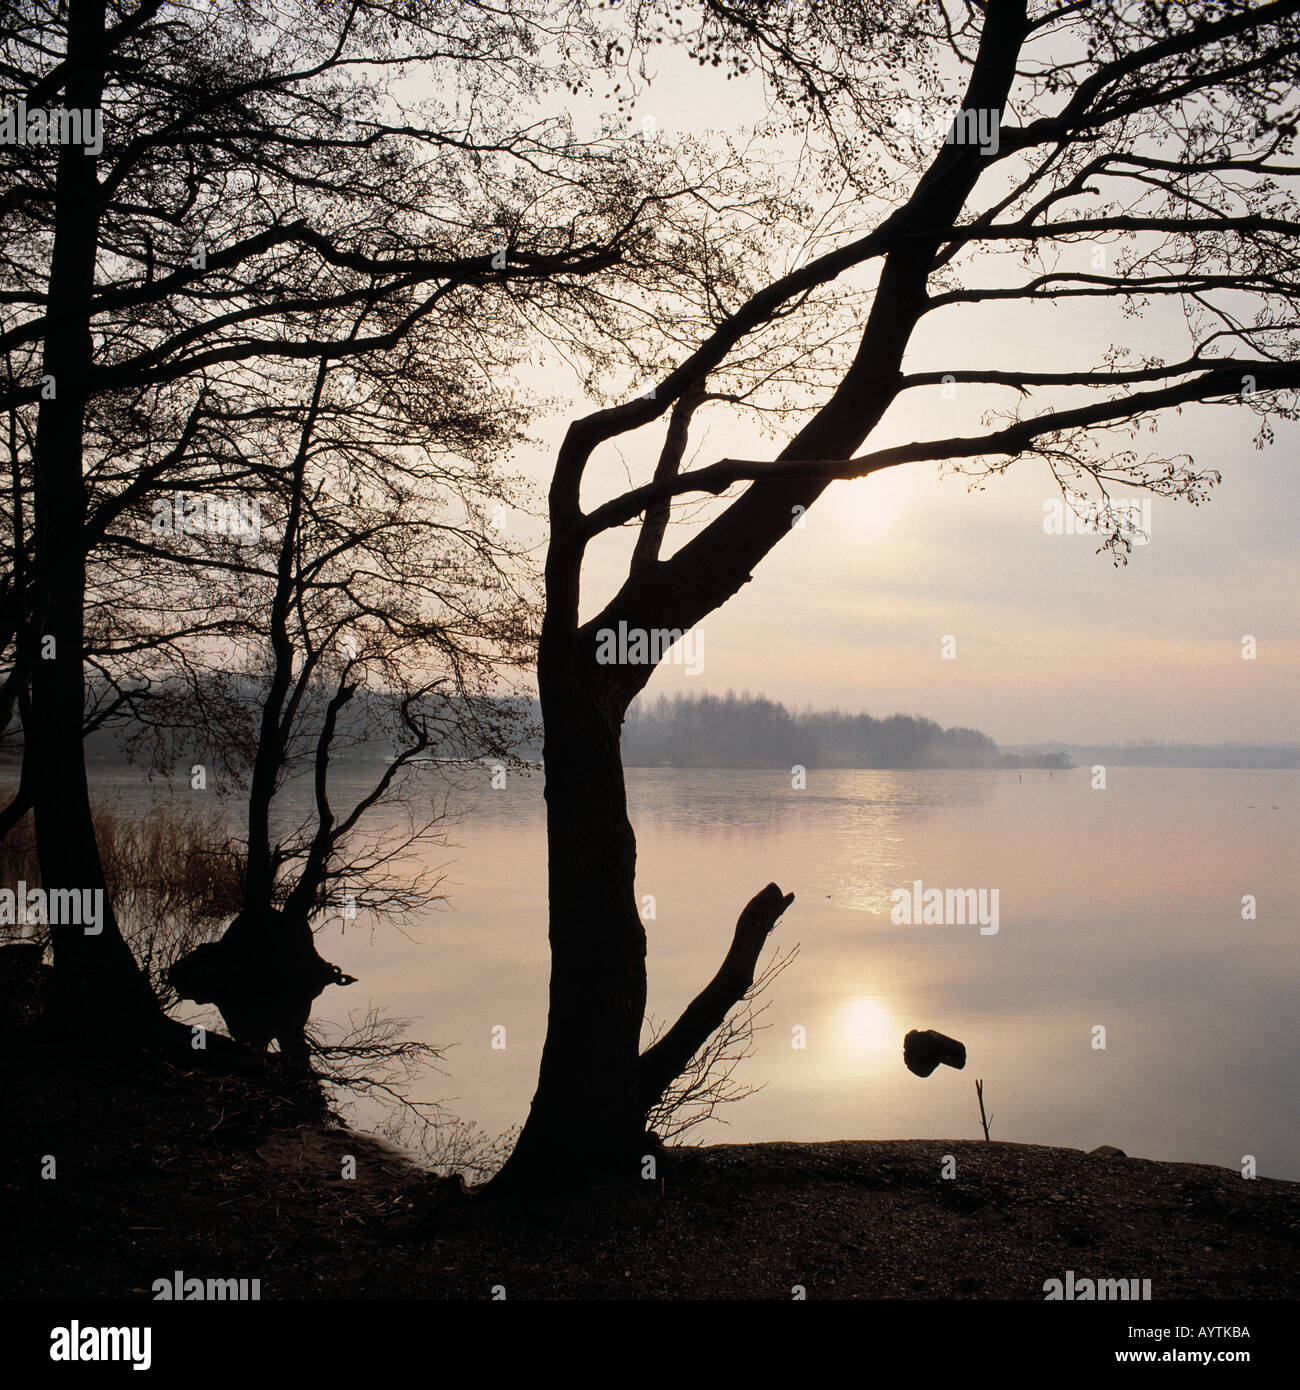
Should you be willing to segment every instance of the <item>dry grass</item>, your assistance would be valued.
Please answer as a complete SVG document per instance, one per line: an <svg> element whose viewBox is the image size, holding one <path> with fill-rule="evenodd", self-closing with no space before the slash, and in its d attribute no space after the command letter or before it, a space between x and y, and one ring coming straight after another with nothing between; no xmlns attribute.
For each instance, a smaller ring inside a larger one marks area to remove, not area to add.
<svg viewBox="0 0 1300 1390"><path fill-rule="evenodd" d="M140 814L99 806L92 812L108 893L126 939L165 1009L171 1010L180 1001L165 979L170 965L194 947L219 936L226 923L239 912L242 859L226 821L218 814L159 806ZM437 1065L441 1049L404 1036L409 1021L386 1016L372 1006L361 1018L342 1026L318 1024L313 1034L316 1074L340 1106L348 1096L371 1098L385 1112L384 1132L397 1143L418 1150L436 1172L463 1172L472 1179L485 1179L500 1166L509 1150L511 1135L493 1137L451 1114L443 1104L409 1099L413 1083ZM0 884L39 886L41 877L30 814L0 841ZM0 944L29 937L32 927L0 926Z"/></svg>
<svg viewBox="0 0 1300 1390"><path fill-rule="evenodd" d="M218 814L156 806L140 815L97 805L92 813L108 894L126 938L166 1006L175 1001L163 980L164 972L179 956L215 936L222 925L239 910L240 858L225 820ZM0 841L0 883L40 886L41 878L32 819L30 813ZM29 933L30 928L0 925L0 938L17 939Z"/></svg>

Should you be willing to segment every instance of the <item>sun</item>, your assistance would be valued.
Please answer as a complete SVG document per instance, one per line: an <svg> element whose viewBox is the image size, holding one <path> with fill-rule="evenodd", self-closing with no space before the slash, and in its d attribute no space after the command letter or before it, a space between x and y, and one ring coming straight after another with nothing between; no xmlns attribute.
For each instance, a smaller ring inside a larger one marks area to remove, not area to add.
<svg viewBox="0 0 1300 1390"><path fill-rule="evenodd" d="M891 1013L880 1000L871 996L856 996L844 1002L837 1015L837 1030L846 1048L857 1052L875 1052L888 1045L898 1032Z"/></svg>

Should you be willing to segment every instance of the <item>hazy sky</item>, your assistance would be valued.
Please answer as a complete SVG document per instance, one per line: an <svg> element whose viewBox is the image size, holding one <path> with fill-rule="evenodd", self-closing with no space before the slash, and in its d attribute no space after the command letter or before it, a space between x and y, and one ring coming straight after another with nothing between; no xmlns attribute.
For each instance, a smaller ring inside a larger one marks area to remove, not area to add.
<svg viewBox="0 0 1300 1390"><path fill-rule="evenodd" d="M1300 430L1278 423L1276 442L1260 452L1252 445L1259 419L1243 408L1195 406L1165 417L1160 432L1133 445L1142 453L1191 453L1199 467L1219 469L1224 478L1207 505L1151 499L1151 539L1117 569L1088 535L1046 535L1043 504L1060 496L1044 463L1028 458L976 493L932 464L914 464L856 483L836 484L756 571L753 582L701 625L703 671L690 677L679 664L662 667L648 689L761 693L794 706L830 706L882 715L903 711L982 729L1000 742L1129 740L1291 742L1300 739L1296 697L1300 669L1295 532L1300 494L1294 462ZM1111 304L1087 300L1077 304L948 308L924 320L905 364L907 370L1013 367L1059 370L1094 367L1111 341L1180 358L1190 345L1176 301L1154 304L1140 324L1122 319ZM758 93L665 55L662 79L634 112L667 134L727 129L762 116ZM983 430L981 412L1012 405L1012 394L958 386L951 401L935 390L910 392L886 418L866 447ZM647 478L662 437L663 421L595 456L583 499L587 506L625 486L624 460L638 481ZM723 406L698 415L689 456L699 466L723 457L770 458L775 450ZM600 608L624 574L631 531L593 547L584 576L584 617ZM545 446L513 462L545 480L564 419L544 428ZM1008 260L990 266L989 283L1009 282L1025 274ZM1086 269L1090 246L1062 247L1061 265ZM940 659L943 637L956 637L956 660ZM1256 638L1257 657L1242 660L1242 637ZM669 550L692 533L684 526L671 531Z"/></svg>

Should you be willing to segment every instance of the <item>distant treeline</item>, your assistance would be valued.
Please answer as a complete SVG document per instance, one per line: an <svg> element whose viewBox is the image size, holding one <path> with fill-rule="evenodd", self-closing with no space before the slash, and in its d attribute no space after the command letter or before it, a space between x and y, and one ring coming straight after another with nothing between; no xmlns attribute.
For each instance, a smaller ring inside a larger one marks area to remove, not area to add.
<svg viewBox="0 0 1300 1390"><path fill-rule="evenodd" d="M1063 753L1004 755L992 739L979 731L957 727L946 729L931 719L899 714L880 719L864 714L845 714L837 710L794 712L765 698L729 692L724 696L664 696L635 702L624 725L622 743L625 764L632 766L755 768L802 766L830 768L912 768L1071 767L1071 762Z"/></svg>
<svg viewBox="0 0 1300 1390"><path fill-rule="evenodd" d="M140 718L118 717L84 737L87 764L105 766L136 765L188 770L191 764L219 762L225 770L241 775L251 767L257 724L265 691L255 680L238 674L218 676L205 673L189 681L161 680L135 705ZM508 755L535 760L541 756L540 711L536 700L430 696L419 707L430 728L429 756L451 759L475 759ZM337 732L330 753L331 765L369 767L393 757L411 738L397 719L395 698L387 691L362 689L337 714ZM295 762L309 766L314 756L315 736L334 688L323 683L308 689L298 711L303 732L291 741ZM0 764L16 762L22 750L17 740L0 747ZM111 691L90 682L91 707L107 705Z"/></svg>
<svg viewBox="0 0 1300 1390"><path fill-rule="evenodd" d="M1067 768L1073 765L1065 753L1051 750L1007 755L983 732L959 727L945 728L929 718L899 714L881 718L832 710L794 712L769 699L730 692L725 695L643 697L633 704L623 727L623 755L627 766L755 768L803 766L830 768ZM156 724L125 719L90 733L85 744L91 764L119 765L131 762L183 768L210 760L217 741L225 766L238 774L251 756L251 733L263 692L247 675L202 676L188 685L163 681L139 709ZM509 748L516 757L536 761L542 756L540 708L536 700L477 698L470 701L435 697L423 706L439 729L431 756L470 759L502 756ZM331 761L340 765L371 765L397 752L391 695L363 688L341 711ZM315 728L330 692L324 687L309 691L303 705L306 726ZM0 761L12 761L18 749L0 750ZM310 742L297 748L300 757L311 758ZM100 702L107 692L93 692Z"/></svg>
<svg viewBox="0 0 1300 1390"><path fill-rule="evenodd" d="M959 727L946 728L925 717L897 714L882 718L838 711L793 711L764 697L730 692L723 696L664 695L636 700L625 721L622 744L627 766L742 768L792 767L855 768L1066 768L1091 765L1255 769L1300 769L1300 747L1289 745L1134 743L1108 745L1038 744L1002 749L982 731ZM245 740L233 735L228 717L219 731L208 716L215 710L241 709L249 734L262 696L257 684L245 677L199 679L186 689L164 683L143 708L159 707L156 727L129 718L92 732L85 741L88 762L102 764L151 763L180 767L211 758L213 740L220 741L227 764L239 766ZM540 710L536 700L477 698L471 701L433 700L426 706L442 729L432 751L435 756L473 759L502 755L508 746L519 759L541 759ZM332 762L370 766L397 751L391 696L364 689L342 712ZM20 745L0 743L0 765L16 764ZM308 695L305 706L324 705L325 689ZM103 703L108 693L92 685L92 700Z"/></svg>

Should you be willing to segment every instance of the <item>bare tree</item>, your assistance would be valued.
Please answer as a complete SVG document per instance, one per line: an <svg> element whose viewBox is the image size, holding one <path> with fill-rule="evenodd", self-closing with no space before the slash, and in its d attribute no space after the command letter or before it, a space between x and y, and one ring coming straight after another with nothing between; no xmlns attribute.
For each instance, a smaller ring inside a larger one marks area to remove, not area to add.
<svg viewBox="0 0 1300 1390"><path fill-rule="evenodd" d="M284 510L268 541L269 554L233 563L240 607L253 633L265 632L248 665L258 728L251 752L241 910L218 942L202 945L172 968L170 980L185 998L216 1003L236 1039L264 1049L272 1039L299 1066L307 1062L306 1026L313 1001L327 985L353 982L314 950L312 922L325 907L340 907L339 885L346 880L368 910L402 914L432 899L441 877L432 871L397 874L395 867L413 848L437 837L446 803L430 802L428 781L408 789L408 774L428 757L475 753L509 758L515 735L508 706L486 699L501 676L531 659L531 609L516 591L510 549L477 526L475 486L495 438L484 428L473 478L459 477L444 464L436 487L404 454L406 431L357 407L357 375L321 359L306 402L299 410L267 402L256 448L282 466L262 462L263 495ZM390 726L393 753L345 809L336 810L330 782L331 763L341 750L384 733L381 720ZM310 778L312 813L299 825L272 826L277 798L296 769ZM412 811L408 829L364 846L358 840L369 814L397 799ZM455 482L468 514L458 514L448 503ZM348 730L342 725L359 696L362 706Z"/></svg>
<svg viewBox="0 0 1300 1390"><path fill-rule="evenodd" d="M572 421L554 464L538 676L545 727L552 972L548 1026L536 1095L502 1186L604 1168L633 1174L648 1106L749 985L748 970L727 968L657 1044L640 1052L647 943L634 892L636 845L627 810L618 732L626 709L651 676L667 642L610 663L602 633L683 634L730 598L833 481L936 459L995 473L1017 458L1039 458L1061 482L1130 485L1199 503L1213 478L1185 460L1145 456L1113 445L1169 410L1199 401L1285 414L1295 406L1297 266L1294 145L1300 72L1300 4L1283 1L1176 6L1017 0L901 6L776 6L716 0L696 15L689 39L701 61L759 60L825 133L826 168L841 167L861 194L839 209L834 243L792 267L750 263L735 284L754 288L711 300L660 304L659 321L695 324L694 342L651 387ZM963 369L909 373L906 359L920 328L953 306L1098 299L1131 312L1164 295L1183 306L1191 343L1181 359L1127 361L1122 351L1069 371ZM687 468L687 437L718 376L753 358L768 333L835 314L839 282L866 278L869 303L832 389L799 403L803 418L772 459L726 458ZM992 429L872 448L870 438L899 396L943 380L1008 388L1018 407ZM578 614L583 559L594 540L640 519L626 581L586 622ZM616 441L665 419L664 447L652 477L610 496L593 462ZM771 883L744 909L732 949L763 940L792 898ZM726 495L744 489L667 554L669 510L676 499ZM1052 249L1084 240L1111 249L1102 271L1040 265ZM1018 248L1028 269L1021 285L980 280L988 248ZM825 71L846 71L862 102L822 103ZM662 24L666 8L646 1L636 12L642 25ZM895 66L903 41L922 45L914 67Z"/></svg>
<svg viewBox="0 0 1300 1390"><path fill-rule="evenodd" d="M45 886L103 890L83 761L87 664L101 654L107 715L138 702L140 682L121 679L120 665L134 650L176 647L195 611L157 609L141 634L122 633L110 598L98 610L91 573L98 546L123 559L122 518L179 485L204 495L241 486L248 469L233 446L249 423L234 406L252 376L294 365L389 358L416 397L447 377L445 356L402 358L411 335L448 342L460 377L497 358L506 329L537 321L557 345L580 339L599 310L583 281L614 269L627 281L662 279L646 213L676 185L648 167L637 169L607 140L579 141L564 118L537 109L544 92L584 86L612 53L594 11L442 0L416 5L352 0L328 6L285 0L192 5L181 0L91 0L71 6L28 0L0 16L0 101L76 112L99 139L0 147L0 296L7 375L0 394L9 428L13 573L3 591L4 711L23 720L23 773L10 819L32 805ZM100 934L54 928L55 966L77 1011L118 1028L156 1029L161 1017L107 903ZM411 64L421 63L436 95L413 101L401 81Z"/></svg>

